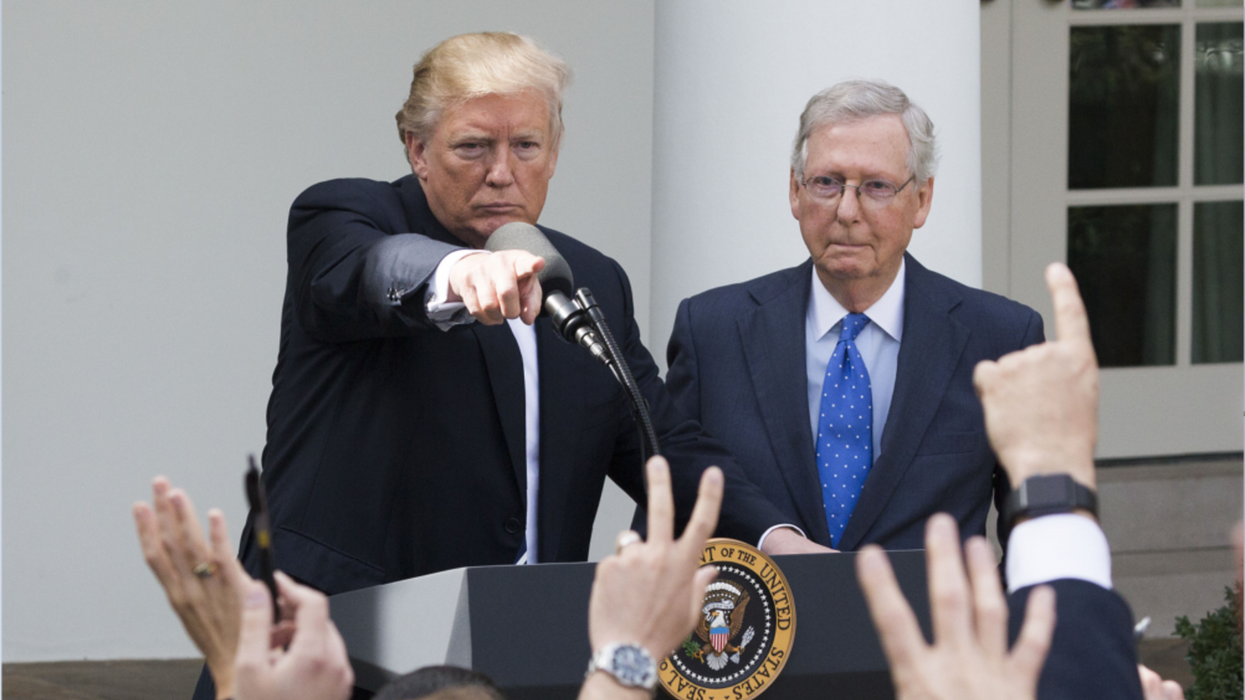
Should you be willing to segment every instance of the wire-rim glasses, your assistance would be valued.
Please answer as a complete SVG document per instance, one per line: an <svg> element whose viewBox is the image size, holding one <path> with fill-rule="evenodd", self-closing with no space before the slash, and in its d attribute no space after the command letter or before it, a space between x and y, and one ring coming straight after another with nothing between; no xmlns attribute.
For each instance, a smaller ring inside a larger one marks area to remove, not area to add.
<svg viewBox="0 0 1245 700"><path fill-rule="evenodd" d="M830 176L815 176L807 178L801 182L813 198L829 205L837 205L846 187L856 189L858 199L864 207L875 210L888 206L900 192L915 180L915 173L899 187L885 180L877 179L866 180L857 185L851 185Z"/></svg>

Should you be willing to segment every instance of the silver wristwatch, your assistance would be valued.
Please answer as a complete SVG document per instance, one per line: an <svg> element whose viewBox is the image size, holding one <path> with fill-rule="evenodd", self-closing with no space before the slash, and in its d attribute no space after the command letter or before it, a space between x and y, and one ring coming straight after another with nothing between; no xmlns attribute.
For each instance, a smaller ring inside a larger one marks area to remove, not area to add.
<svg viewBox="0 0 1245 700"><path fill-rule="evenodd" d="M657 663L646 649L638 644L607 644L593 655L588 666L586 676L598 670L611 674L622 686L641 688L653 693L657 683Z"/></svg>

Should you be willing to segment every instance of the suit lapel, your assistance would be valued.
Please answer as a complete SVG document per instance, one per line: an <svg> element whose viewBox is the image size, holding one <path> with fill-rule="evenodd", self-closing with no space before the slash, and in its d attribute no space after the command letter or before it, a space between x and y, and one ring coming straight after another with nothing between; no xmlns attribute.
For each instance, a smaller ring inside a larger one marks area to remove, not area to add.
<svg viewBox="0 0 1245 700"><path fill-rule="evenodd" d="M867 478L858 503L840 541L843 550L857 549L870 528L888 503L897 485L908 469L943 398L969 337L969 329L949 316L960 301L959 296L944 290L935 289L929 283L933 276L910 256L906 256L907 273L905 282L904 325L891 406L882 436L881 453Z"/></svg>
<svg viewBox="0 0 1245 700"><path fill-rule="evenodd" d="M775 460L794 499L798 512L812 539L826 544L830 541L822 504L808 413L805 358L805 318L811 273L811 261L794 270L788 284L777 289L751 290L758 307L738 319L737 324L752 383Z"/></svg>
<svg viewBox="0 0 1245 700"><path fill-rule="evenodd" d="M503 434L521 494L526 494L525 421L525 400L522 357L513 334L507 324L488 326L476 322L469 327L480 343L492 389Z"/></svg>

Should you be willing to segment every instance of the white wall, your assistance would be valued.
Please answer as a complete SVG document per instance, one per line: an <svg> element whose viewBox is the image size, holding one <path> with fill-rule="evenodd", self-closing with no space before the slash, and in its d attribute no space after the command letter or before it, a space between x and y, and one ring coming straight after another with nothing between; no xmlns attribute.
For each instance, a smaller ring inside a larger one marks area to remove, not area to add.
<svg viewBox="0 0 1245 700"><path fill-rule="evenodd" d="M652 327L649 348L662 358L679 300L698 292L798 264L808 257L788 204L789 157L800 113L808 99L819 90L850 77L882 78L900 87L932 116L944 155L936 183L932 212L924 228L915 232L910 249L926 266L971 285L981 286L979 59L979 4L941 0L874 0L864 3L841 0L794 0L778 3L697 0L658 3L656 15Z"/></svg>
<svg viewBox="0 0 1245 700"><path fill-rule="evenodd" d="M647 327L651 171L653 3L604 3L546 0L524 2L216 2L7 0L3 6L3 407L3 660L193 656L193 651L140 557L130 518L130 503L149 496L149 479L160 472L190 490L201 510L220 505L237 532L245 513L241 478L246 453L261 450L285 276L284 233L288 205L302 188L324 179L354 175L390 180L408 172L392 117L405 99L413 65L423 51L445 37L468 31L503 29L529 34L568 60L577 74L564 113L568 131L542 222L574 234L619 259L632 276L642 327Z"/></svg>

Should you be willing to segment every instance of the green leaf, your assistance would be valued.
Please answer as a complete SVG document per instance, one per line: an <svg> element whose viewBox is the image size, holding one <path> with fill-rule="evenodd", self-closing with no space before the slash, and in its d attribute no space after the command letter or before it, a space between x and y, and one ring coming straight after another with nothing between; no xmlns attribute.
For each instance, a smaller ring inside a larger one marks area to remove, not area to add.
<svg viewBox="0 0 1245 700"><path fill-rule="evenodd" d="M1176 619L1176 634L1190 642L1188 658L1195 680L1186 691L1186 700L1242 700L1245 687L1245 670L1243 666L1241 615L1241 584L1237 583L1237 589L1225 588L1226 605L1209 614L1194 626L1185 615Z"/></svg>
<svg viewBox="0 0 1245 700"><path fill-rule="evenodd" d="M697 642L689 635L687 639L685 639L682 645L682 649L686 655L690 658L700 650L701 645Z"/></svg>

